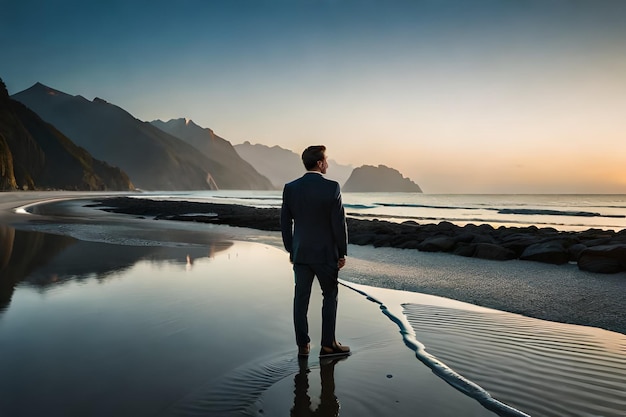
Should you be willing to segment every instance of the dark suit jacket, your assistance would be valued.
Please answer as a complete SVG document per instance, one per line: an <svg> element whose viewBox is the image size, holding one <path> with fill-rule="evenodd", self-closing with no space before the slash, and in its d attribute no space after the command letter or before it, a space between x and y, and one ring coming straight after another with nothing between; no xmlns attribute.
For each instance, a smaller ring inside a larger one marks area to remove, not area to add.
<svg viewBox="0 0 626 417"><path fill-rule="evenodd" d="M281 228L283 241L285 248L290 254L290 260L295 263L335 263L341 257L347 256L347 231L345 215L339 186L337 182L324 178L320 173L307 173L303 176L289 183L284 186L281 213Z"/></svg>

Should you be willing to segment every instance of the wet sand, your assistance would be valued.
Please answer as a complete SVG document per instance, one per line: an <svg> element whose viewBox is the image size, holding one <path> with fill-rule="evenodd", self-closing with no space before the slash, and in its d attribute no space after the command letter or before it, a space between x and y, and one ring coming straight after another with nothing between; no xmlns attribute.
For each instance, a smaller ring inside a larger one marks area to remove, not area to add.
<svg viewBox="0 0 626 417"><path fill-rule="evenodd" d="M8 370L0 385L1 390L13 394L0 401L0 409L17 410L26 405L64 410L77 406L76 394L91 375L95 386L88 389L88 401L77 401L84 415L334 415L339 406L341 416L408 415L450 416L495 415L476 400L496 407L501 415L524 415L505 408L506 403L534 416L624 416L626 400L622 387L626 379L626 336L602 330L542 321L427 295L363 286L353 282L376 284L396 278L409 289L423 284L435 288L435 264L447 265L439 275L441 292L497 295L497 276L501 276L500 304L517 300L505 277L509 274L529 280L498 262L500 274L489 272L482 288L471 266L449 264L450 256L407 258L402 250L363 248L354 252L341 276L351 288L341 287L338 332L341 341L353 347L354 354L342 362L319 364L315 334L319 333L319 293L311 301L312 356L304 363L298 363L293 346L290 313L292 274L276 235L232 228L135 219L120 215L90 216L70 204L58 206L48 217L15 215L5 211L17 203L0 200L0 222L13 224L22 229L61 233L98 241L53 242L60 250L16 283L7 306L0 309L0 356L5 358L0 368ZM58 310L58 324L82 330L70 350L40 327L53 320ZM81 299L79 321L66 304L69 293L73 300ZM103 325L117 343L97 343ZM14 229L4 226L3 244L16 237ZM67 372L68 363L92 364L85 369ZM43 344L51 349L46 355L36 354ZM433 280L420 283L428 275Z"/></svg>

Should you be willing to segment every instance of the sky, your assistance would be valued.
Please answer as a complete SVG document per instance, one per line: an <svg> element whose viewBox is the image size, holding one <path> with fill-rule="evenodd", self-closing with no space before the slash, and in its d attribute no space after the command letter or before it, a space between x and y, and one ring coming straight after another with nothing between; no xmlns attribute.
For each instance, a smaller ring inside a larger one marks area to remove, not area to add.
<svg viewBox="0 0 626 417"><path fill-rule="evenodd" d="M345 165L389 165L417 183L427 193L626 193L626 0L292 0L68 1L0 0L0 75L12 95L38 82L70 94L107 100L145 121L186 117L235 144L247 141L290 149L298 153L311 144L326 144L329 157Z"/></svg>

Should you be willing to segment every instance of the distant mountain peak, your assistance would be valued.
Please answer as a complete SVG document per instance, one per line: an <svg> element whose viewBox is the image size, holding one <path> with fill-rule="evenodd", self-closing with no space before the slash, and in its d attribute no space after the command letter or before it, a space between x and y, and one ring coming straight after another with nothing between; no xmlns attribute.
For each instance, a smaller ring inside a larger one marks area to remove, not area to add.
<svg viewBox="0 0 626 417"><path fill-rule="evenodd" d="M203 128L194 122L192 119L188 118L183 118L184 124L185 126L194 128L205 129L205 128ZM209 131L210 129L207 128Z"/></svg>
<svg viewBox="0 0 626 417"><path fill-rule="evenodd" d="M212 136L215 133L209 128L204 128L197 124L191 119L186 117L181 117L176 119L171 119L167 121L164 121L160 119L154 120L151 123L167 131L167 125L171 128L182 129L186 129L190 131L208 131Z"/></svg>
<svg viewBox="0 0 626 417"><path fill-rule="evenodd" d="M36 82L35 84L26 90L23 91L26 92L40 92L40 91L48 95L53 96L69 96L69 95L65 93L47 86L39 82Z"/></svg>
<svg viewBox="0 0 626 417"><path fill-rule="evenodd" d="M41 89L45 90L47 94L52 95L56 95L60 92L39 82L38 82L32 87L36 89Z"/></svg>
<svg viewBox="0 0 626 417"><path fill-rule="evenodd" d="M245 146L255 148L259 148L277 150L283 151L291 153L296 153L291 150L284 148L283 148L278 145L270 146L258 143L252 144L248 139L241 144L235 146Z"/></svg>
<svg viewBox="0 0 626 417"><path fill-rule="evenodd" d="M164 121L160 119L155 120L151 123L160 123L166 125L172 125L183 128L181 127L185 126L190 127L201 127L196 124L192 119L185 117L179 117L181 118L171 119L167 121Z"/></svg>

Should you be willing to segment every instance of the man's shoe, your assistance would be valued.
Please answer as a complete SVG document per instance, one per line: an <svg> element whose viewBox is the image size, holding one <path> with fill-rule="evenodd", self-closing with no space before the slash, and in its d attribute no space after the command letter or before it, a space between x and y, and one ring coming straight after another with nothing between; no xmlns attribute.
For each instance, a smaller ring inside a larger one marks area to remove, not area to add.
<svg viewBox="0 0 626 417"><path fill-rule="evenodd" d="M308 356L310 352L310 345L308 342L306 345L302 346L298 346L298 356Z"/></svg>
<svg viewBox="0 0 626 417"><path fill-rule="evenodd" d="M332 347L322 346L319 354L320 358L326 357L343 356L350 355L350 350L349 346L344 346L339 343L335 341Z"/></svg>

